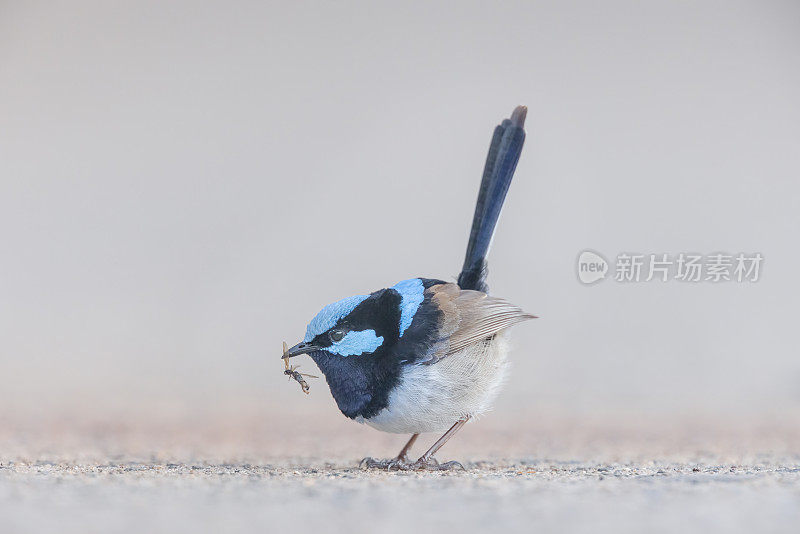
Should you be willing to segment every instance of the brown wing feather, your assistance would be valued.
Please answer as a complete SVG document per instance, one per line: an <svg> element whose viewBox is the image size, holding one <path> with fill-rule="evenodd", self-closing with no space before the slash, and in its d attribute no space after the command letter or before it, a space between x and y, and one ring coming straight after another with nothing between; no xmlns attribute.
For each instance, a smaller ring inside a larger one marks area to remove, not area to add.
<svg viewBox="0 0 800 534"><path fill-rule="evenodd" d="M449 283L434 286L426 290L431 294L431 298L443 312L440 326L441 340L434 349L435 355L428 363L432 363L457 352L471 345L482 341L518 323L535 318L535 316L525 312L520 308L502 299L490 296L482 292L471 290L462 290L455 284Z"/></svg>

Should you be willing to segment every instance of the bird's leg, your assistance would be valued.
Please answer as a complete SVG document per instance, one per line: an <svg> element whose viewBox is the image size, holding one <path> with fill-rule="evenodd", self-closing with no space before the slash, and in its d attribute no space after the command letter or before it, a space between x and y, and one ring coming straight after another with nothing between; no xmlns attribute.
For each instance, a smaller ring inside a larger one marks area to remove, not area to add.
<svg viewBox="0 0 800 534"><path fill-rule="evenodd" d="M464 469L463 465L456 461L447 462L443 464L439 464L433 456L444 444L464 426L469 419L468 417L457 422L438 440L434 443L426 453L415 462L410 467L417 470L448 470L456 467Z"/></svg>
<svg viewBox="0 0 800 534"><path fill-rule="evenodd" d="M364 458L359 465L369 468L394 469L407 469L409 465L409 460L408 453L420 434L418 433L413 434L397 456L396 458L385 460L376 460L370 457Z"/></svg>
<svg viewBox="0 0 800 534"><path fill-rule="evenodd" d="M396 459L398 462L408 463L409 458L408 453L413 445L417 439L420 433L416 433L411 436L409 440L401 450Z"/></svg>

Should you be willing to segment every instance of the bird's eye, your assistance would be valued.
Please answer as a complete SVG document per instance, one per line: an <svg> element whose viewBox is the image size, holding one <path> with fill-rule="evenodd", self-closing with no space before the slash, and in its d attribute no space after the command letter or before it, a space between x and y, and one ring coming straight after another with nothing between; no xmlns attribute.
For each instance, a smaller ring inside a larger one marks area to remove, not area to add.
<svg viewBox="0 0 800 534"><path fill-rule="evenodd" d="M346 333L342 330L338 329L334 330L331 330L329 334L331 341L335 343L340 341L344 338L345 334Z"/></svg>

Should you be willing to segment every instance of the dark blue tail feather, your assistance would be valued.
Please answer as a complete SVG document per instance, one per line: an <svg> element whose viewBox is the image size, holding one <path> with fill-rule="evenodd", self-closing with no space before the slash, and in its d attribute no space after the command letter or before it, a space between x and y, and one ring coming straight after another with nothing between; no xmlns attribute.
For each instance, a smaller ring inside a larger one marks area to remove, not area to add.
<svg viewBox="0 0 800 534"><path fill-rule="evenodd" d="M488 287L486 283L487 269L486 259L498 219L518 161L525 139L524 123L527 111L527 107L519 106L514 111L510 119L506 119L495 129L487 157L477 201L464 264L457 283L461 288L488 292Z"/></svg>

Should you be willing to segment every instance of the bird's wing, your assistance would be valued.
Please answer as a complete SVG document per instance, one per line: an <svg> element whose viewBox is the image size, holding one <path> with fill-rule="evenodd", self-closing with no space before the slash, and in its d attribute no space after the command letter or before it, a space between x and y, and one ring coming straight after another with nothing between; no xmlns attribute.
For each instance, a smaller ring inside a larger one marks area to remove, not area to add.
<svg viewBox="0 0 800 534"><path fill-rule="evenodd" d="M456 284L448 283L434 286L428 289L432 301L440 310L439 338L432 348L431 353L425 363L433 363L447 356L458 352L471 345L491 337L503 330L521 322L536 318L518 307L502 299L490 296L483 292L471 290L463 290Z"/></svg>

